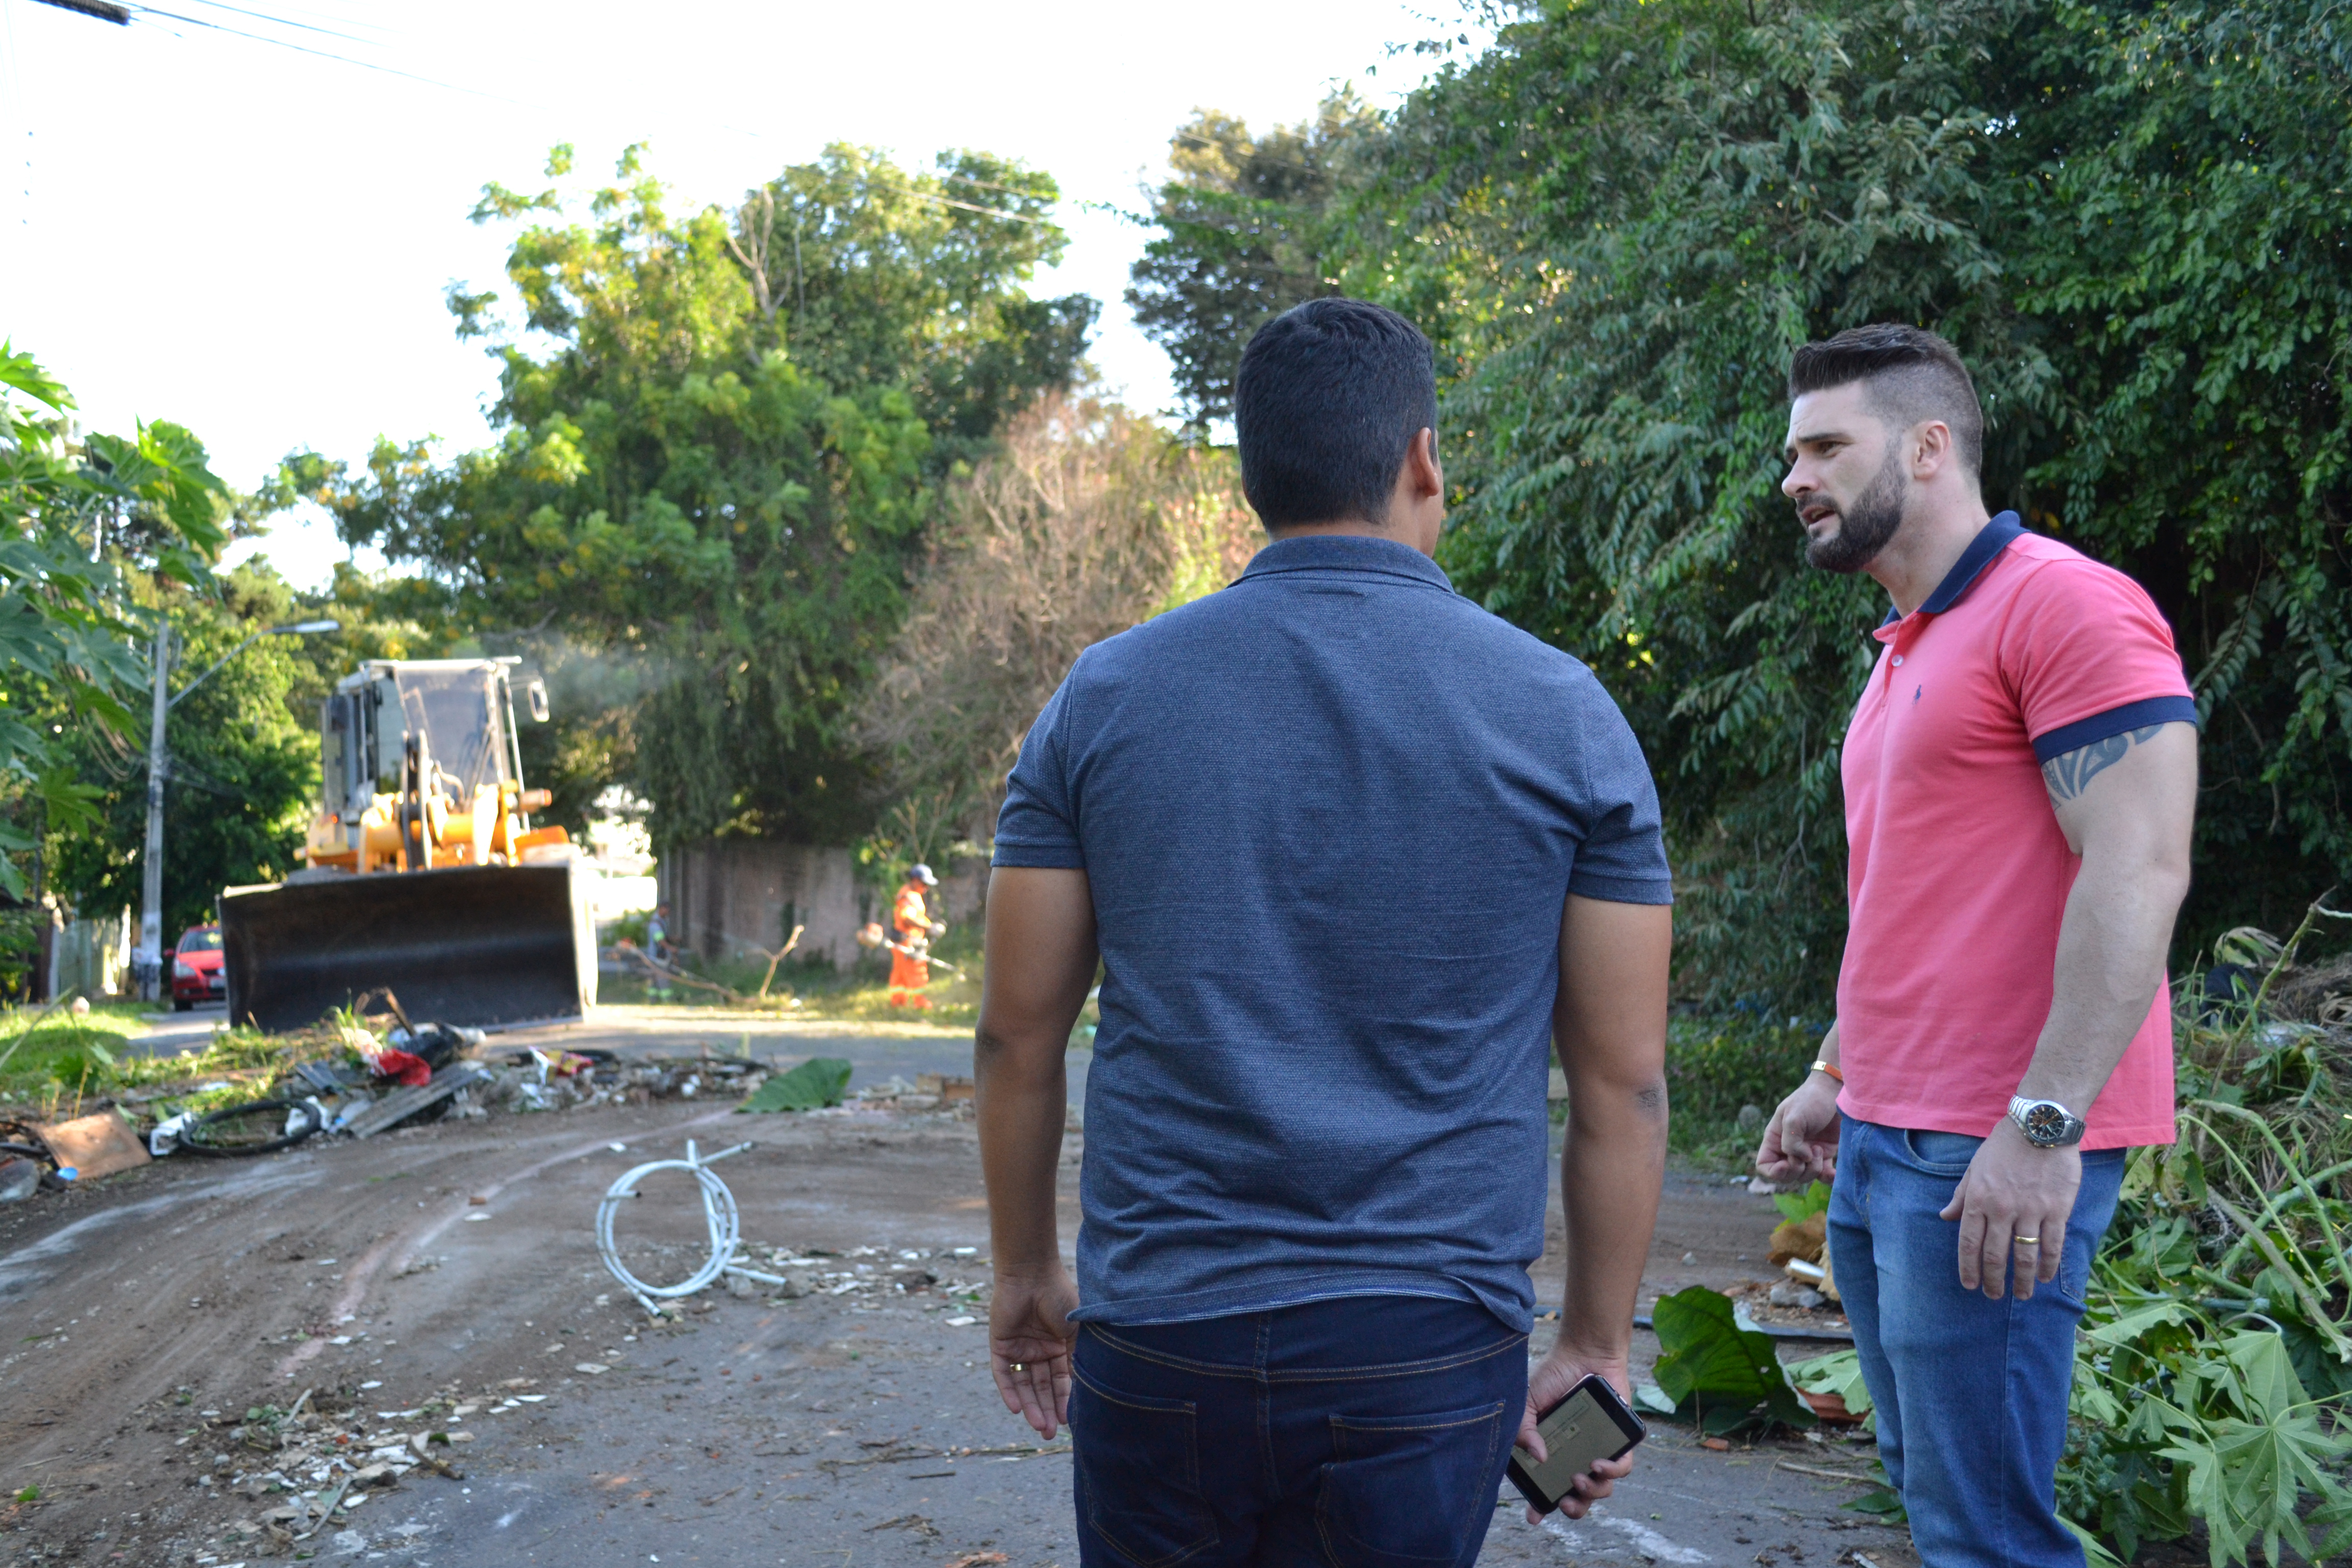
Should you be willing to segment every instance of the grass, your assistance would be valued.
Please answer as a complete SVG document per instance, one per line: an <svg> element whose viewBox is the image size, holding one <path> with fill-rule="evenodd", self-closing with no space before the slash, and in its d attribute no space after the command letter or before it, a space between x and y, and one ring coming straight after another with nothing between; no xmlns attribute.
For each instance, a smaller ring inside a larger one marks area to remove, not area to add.
<svg viewBox="0 0 2352 1568"><path fill-rule="evenodd" d="M71 1118L102 1103L135 1096L148 1110L167 1114L180 1109L207 1110L259 1098L297 1062L341 1055L347 1049L331 1025L289 1035L266 1035L252 1029L219 1030L202 1050L173 1056L140 1055L130 1043L160 1009L147 1004L104 1004L79 1020L59 1010L29 1032L0 1068L0 1117L51 1121ZM42 1009L29 1008L0 1012L0 1052L5 1052Z"/></svg>
<svg viewBox="0 0 2352 1568"><path fill-rule="evenodd" d="M128 1055L126 1041L142 1032L157 1010L152 1004L108 1003L95 1005L86 1016L77 1018L61 1007L51 1012L46 1005L0 1009L0 1107L54 1121L61 1110L70 1115L81 1099L108 1092Z"/></svg>

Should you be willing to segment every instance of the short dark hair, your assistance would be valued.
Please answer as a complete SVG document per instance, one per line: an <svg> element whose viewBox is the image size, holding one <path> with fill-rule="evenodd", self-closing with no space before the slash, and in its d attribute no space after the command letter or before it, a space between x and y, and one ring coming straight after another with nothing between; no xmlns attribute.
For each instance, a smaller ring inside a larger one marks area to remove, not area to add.
<svg viewBox="0 0 2352 1568"><path fill-rule="evenodd" d="M1419 430L1436 426L1434 354L1429 341L1407 318L1376 304L1332 296L1302 303L1263 325L1245 346L1235 382L1234 417L1244 491L1267 530L1357 518L1383 524L1397 477Z"/></svg>
<svg viewBox="0 0 2352 1568"><path fill-rule="evenodd" d="M1931 331L1902 323L1879 323L1845 330L1824 341L1806 343L1794 352L1788 378L1789 399L1858 382L1865 384L1866 395L1884 421L1906 429L1927 419L1940 419L1950 429L1960 460L1969 474L1980 473L1985 429L1981 406L1967 366L1951 342Z"/></svg>

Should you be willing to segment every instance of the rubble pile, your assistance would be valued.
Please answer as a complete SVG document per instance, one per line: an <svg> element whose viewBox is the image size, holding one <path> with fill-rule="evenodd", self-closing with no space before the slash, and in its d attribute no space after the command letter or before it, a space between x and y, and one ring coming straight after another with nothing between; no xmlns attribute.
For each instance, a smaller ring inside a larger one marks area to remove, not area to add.
<svg viewBox="0 0 2352 1568"><path fill-rule="evenodd" d="M365 1504L420 1471L460 1481L465 1477L455 1462L476 1436L458 1423L522 1408L546 1396L517 1392L533 1380L515 1379L507 1387L467 1396L450 1390L411 1409L371 1411L346 1395L302 1394L287 1410L271 1405L251 1406L239 1417L207 1409L176 1441L197 1471L189 1483L217 1498L243 1500L257 1511L226 1527L229 1542L260 1555L309 1554L301 1543L340 1527Z"/></svg>
<svg viewBox="0 0 2352 1568"><path fill-rule="evenodd" d="M737 1256L785 1282L767 1289L777 1301L816 1296L851 1298L851 1306L878 1303L929 1297L926 1310L984 1310L989 1290L987 1260L972 1247L924 1250L858 1247L838 1256L817 1249L802 1255L783 1247L747 1246ZM730 1292L747 1298L763 1293L751 1281L730 1275Z"/></svg>

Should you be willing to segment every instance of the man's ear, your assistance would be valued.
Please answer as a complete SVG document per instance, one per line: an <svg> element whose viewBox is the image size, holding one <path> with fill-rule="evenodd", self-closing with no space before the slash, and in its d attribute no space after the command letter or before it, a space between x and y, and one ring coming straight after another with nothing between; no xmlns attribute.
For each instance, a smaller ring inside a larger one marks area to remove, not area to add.
<svg viewBox="0 0 2352 1568"><path fill-rule="evenodd" d="M1928 420L1915 428L1911 436L1914 451L1912 465L1915 479L1925 479L1930 478L1952 463L1957 454L1949 426L1939 420Z"/></svg>

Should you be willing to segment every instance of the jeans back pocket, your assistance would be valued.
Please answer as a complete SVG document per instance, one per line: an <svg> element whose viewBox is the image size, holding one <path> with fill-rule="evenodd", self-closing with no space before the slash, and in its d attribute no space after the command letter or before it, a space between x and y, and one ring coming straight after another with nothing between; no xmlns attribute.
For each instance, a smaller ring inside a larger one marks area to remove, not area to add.
<svg viewBox="0 0 2352 1568"><path fill-rule="evenodd" d="M1218 1542L1218 1531L1200 1482L1196 1405L1191 1402L1142 1396L1112 1390L1076 1368L1069 1415L1085 1524L1124 1558L1141 1568L1170 1568Z"/></svg>
<svg viewBox="0 0 2352 1568"><path fill-rule="evenodd" d="M1317 1509L1318 1529L1331 1561L1340 1568L1419 1568L1456 1563L1482 1532L1499 1480L1507 1405L1497 1403L1465 1411L1390 1416L1330 1416L1335 1460L1325 1468Z"/></svg>

